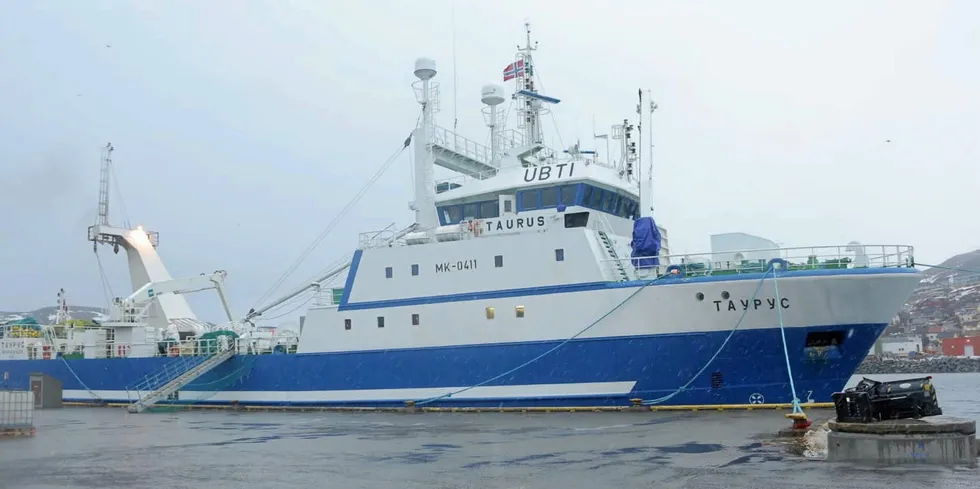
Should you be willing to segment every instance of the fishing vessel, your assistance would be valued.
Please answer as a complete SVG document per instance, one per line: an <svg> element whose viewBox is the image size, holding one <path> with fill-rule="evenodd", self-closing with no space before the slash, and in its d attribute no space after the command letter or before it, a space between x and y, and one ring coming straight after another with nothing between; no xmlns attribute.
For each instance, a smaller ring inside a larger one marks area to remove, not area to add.
<svg viewBox="0 0 980 489"><path fill-rule="evenodd" d="M652 219L650 154L642 158L643 122L657 107L640 90L635 124L626 118L608 134L606 155L574 145L557 151L543 143L542 116L561 100L540 92L529 28L524 45L503 72L503 81L515 85L512 93L496 83L481 90L490 143L481 144L435 124L440 98L435 61L421 57L415 64L419 121L397 155L411 146L414 153L414 224L361 234L358 248L338 266L288 295L235 318L224 300L223 271L181 279L171 278L157 253L157 233L109 225L107 157L104 153L98 222L89 229L88 240L127 252L134 293L113 301L109 320L75 330L26 339L7 334L0 341L0 370L9 385L26 386L30 372L44 373L63 382L65 401L126 403L134 413L160 402L246 405L387 406L416 405L469 407L614 406L642 403L700 405L825 401L842 388L919 281L910 245L849 245L743 250L733 254L670 255L666 230ZM183 297L184 293L215 289L225 305L228 323L213 325L198 320ZM273 313L306 303L310 304L299 332L267 327ZM450 170L452 178L435 181L435 166Z"/></svg>

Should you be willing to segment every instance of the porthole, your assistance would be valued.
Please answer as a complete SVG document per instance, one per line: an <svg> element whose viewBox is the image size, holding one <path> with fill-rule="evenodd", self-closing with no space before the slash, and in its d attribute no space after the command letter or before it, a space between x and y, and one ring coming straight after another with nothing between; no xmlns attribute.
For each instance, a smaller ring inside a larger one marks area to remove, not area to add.
<svg viewBox="0 0 980 489"><path fill-rule="evenodd" d="M704 299L704 294L701 292L697 292L695 296L698 301L703 301Z"/></svg>
<svg viewBox="0 0 980 489"><path fill-rule="evenodd" d="M728 291L723 291L721 294L722 299L727 300L730 298L730 295Z"/></svg>

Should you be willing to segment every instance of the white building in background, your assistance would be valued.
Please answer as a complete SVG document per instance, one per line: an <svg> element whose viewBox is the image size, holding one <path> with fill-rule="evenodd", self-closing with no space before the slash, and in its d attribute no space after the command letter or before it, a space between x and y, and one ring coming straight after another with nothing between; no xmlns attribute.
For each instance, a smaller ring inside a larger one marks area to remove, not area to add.
<svg viewBox="0 0 980 489"><path fill-rule="evenodd" d="M922 353L922 345L921 338L917 337L888 337L879 339L881 353L887 355L893 355L908 356L910 352Z"/></svg>
<svg viewBox="0 0 980 489"><path fill-rule="evenodd" d="M743 260L767 260L780 257L777 244L770 240L760 237L744 233L737 232L711 235L710 239L712 256L712 262L739 262ZM769 251L738 251L740 250L771 250Z"/></svg>

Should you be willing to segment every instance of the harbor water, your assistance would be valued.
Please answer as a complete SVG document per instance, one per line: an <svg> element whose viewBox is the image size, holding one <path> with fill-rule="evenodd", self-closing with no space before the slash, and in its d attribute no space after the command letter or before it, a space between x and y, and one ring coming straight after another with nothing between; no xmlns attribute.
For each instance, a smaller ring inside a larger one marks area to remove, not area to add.
<svg viewBox="0 0 980 489"><path fill-rule="evenodd" d="M976 487L980 474L977 470L929 467L901 467L875 470L792 455L786 443L772 439L775 432L788 424L783 411L507 414L503 413L307 413L192 411L132 415L115 408L71 408L36 412L37 436L3 441L0 445L0 488L34 489L115 487L222 488L258 487L397 488L593 488L597 487L790 488L859 487L865 488ZM941 374L933 378L945 414L980 420L980 374ZM818 422L834 416L831 410L813 410L810 417ZM881 375L871 378L889 379L905 377Z"/></svg>

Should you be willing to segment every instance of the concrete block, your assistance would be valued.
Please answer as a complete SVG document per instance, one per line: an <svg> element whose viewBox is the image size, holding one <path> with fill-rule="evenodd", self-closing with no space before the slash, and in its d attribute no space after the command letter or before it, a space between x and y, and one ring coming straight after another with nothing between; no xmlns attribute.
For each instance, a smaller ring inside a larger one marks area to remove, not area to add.
<svg viewBox="0 0 980 489"><path fill-rule="evenodd" d="M949 465L962 465L977 467L976 421L946 416L935 416L930 418L895 420L871 423L841 423L833 421L828 424L831 431L828 435L828 461L869 463L877 465L920 464Z"/></svg>

